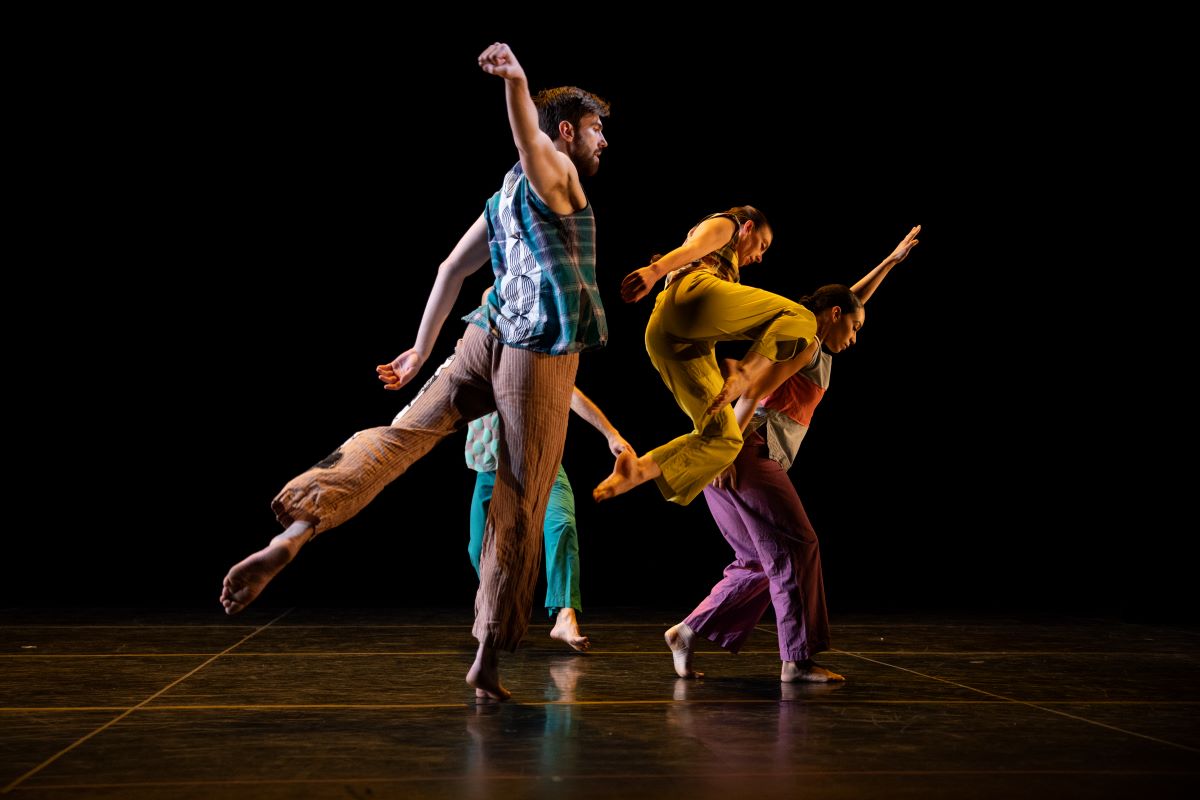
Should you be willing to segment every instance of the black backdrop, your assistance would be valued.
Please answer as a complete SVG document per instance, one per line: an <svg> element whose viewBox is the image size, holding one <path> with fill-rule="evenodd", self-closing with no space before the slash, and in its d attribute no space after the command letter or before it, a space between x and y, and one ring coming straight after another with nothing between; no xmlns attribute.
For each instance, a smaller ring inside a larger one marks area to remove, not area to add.
<svg viewBox="0 0 1200 800"><path fill-rule="evenodd" d="M919 222L922 242L872 299L858 345L835 358L832 384L791 474L820 536L831 610L1060 610L1166 617L1185 613L1184 566L1155 547L1156 506L1138 495L1139 472L1114 453L1112 421L1095 415L1118 402L1129 376L1094 354L1110 319L1073 294L1090 261L1060 212L1088 193L1062 136L1053 102L999 69L974 66L965 85L951 69L914 58L877 57L856 74L794 52L783 38L729 56L688 57L663 33L554 40L507 31L349 35L311 22L304 29L216 35L210 47L153 45L149 61L114 52L103 76L79 75L64 128L50 140L58 225L48 258L32 263L30 318L9 339L20 404L4 605L197 606L213 609L225 570L278 532L268 503L280 486L360 428L387 423L446 354L489 277L486 267L469 280L423 376L401 393L383 392L373 369L410 346L437 267L515 160L500 81L479 71L474 58L495 37L509 40L536 88L575 83L612 101L600 173L586 183L597 216L600 286L610 318L610 346L582 357L578 383L641 451L684 431L688 424L650 365L641 338L652 301L620 303L620 278L671 246L705 213L746 202L765 210L777 235L765 262L745 270L746 282L793 296L827 282L854 282ZM262 605L470 605L475 581L465 553L471 483L459 438L442 444L353 521L313 542L262 596ZM589 491L612 467L602 438L573 416L564 461L577 493L585 606L685 606L702 598L730 557L701 499L684 509L665 503L651 485L597 506ZM861 42L844 59L868 56Z"/></svg>

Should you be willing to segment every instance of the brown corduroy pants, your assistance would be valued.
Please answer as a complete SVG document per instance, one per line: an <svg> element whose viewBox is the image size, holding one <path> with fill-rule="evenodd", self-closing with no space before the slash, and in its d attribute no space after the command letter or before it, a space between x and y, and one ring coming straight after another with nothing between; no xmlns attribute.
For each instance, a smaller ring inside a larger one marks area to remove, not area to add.
<svg viewBox="0 0 1200 800"><path fill-rule="evenodd" d="M503 424L497 475L484 536L473 633L482 644L513 652L527 630L542 555L544 518L550 492L562 457L579 354L552 355L506 346L475 325L469 325L453 357L444 363L391 425L359 431L319 463L287 483L271 504L284 527L299 519L312 523L314 535L336 527L348 520L445 437L463 429L469 421L498 409Z"/></svg>

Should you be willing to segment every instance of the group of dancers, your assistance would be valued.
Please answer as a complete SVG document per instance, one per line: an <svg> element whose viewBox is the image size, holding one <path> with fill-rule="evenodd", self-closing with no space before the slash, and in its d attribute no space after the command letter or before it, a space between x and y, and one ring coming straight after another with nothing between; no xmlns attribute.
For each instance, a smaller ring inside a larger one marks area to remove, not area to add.
<svg viewBox="0 0 1200 800"><path fill-rule="evenodd" d="M750 206L734 207L699 219L679 246L623 278L621 300L640 302L662 281L645 331L646 352L694 429L639 456L594 403L574 386L581 352L605 346L609 333L595 273L595 221L581 179L595 174L607 143L602 126L610 107L601 97L569 85L531 94L524 70L507 44L495 42L478 56L480 68L504 82L509 125L520 158L439 268L412 347L376 369L385 389L399 390L419 375L467 277L489 262L495 277L457 346L389 425L359 431L317 464L286 484L271 504L284 529L263 548L234 565L224 579L220 600L228 615L245 609L312 538L350 519L443 438L465 430L467 464L478 472L472 507L469 553L479 576L473 631L479 647L465 679L482 701L511 697L500 678L499 653L515 651L526 631L543 552L547 568L546 606L554 621L550 635L583 652L591 643L579 630L579 559L573 492L561 464L569 414L572 408L606 437L615 468L591 493L595 501L608 501L653 479L667 501L687 505L701 493L735 557L705 600L664 635L679 677L699 677L692 660L697 635L737 653L770 605L774 605L783 681L839 682L843 677L815 663L814 655L829 649L829 627L817 537L787 473L829 382L832 355L851 347L865 321L865 304L886 276L918 244L916 225L885 259L852 286L828 285L795 300L741 283L741 269L761 261L775 235L764 213ZM717 359L716 344L725 341L750 342L741 360Z"/></svg>

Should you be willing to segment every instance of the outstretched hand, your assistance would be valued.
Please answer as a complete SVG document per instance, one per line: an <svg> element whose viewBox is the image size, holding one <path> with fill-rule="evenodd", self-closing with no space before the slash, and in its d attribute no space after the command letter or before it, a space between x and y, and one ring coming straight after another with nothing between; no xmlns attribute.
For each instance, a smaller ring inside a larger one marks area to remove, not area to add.
<svg viewBox="0 0 1200 800"><path fill-rule="evenodd" d="M484 50L478 57L478 63L484 72L507 79L523 79L525 75L523 69L507 44L496 42Z"/></svg>
<svg viewBox="0 0 1200 800"><path fill-rule="evenodd" d="M411 349L398 356L390 363L377 366L376 370L381 381L385 383L384 388L388 390L398 390L406 384L416 375L425 360L416 349Z"/></svg>
<svg viewBox="0 0 1200 800"><path fill-rule="evenodd" d="M657 276L650 266L641 268L630 273L623 279L620 290L622 300L627 303L637 302L648 294L657 280Z"/></svg>
<svg viewBox="0 0 1200 800"><path fill-rule="evenodd" d="M623 452L628 452L637 457L635 450L624 438L618 434L609 438L608 442L610 451L614 456L618 456Z"/></svg>
<svg viewBox="0 0 1200 800"><path fill-rule="evenodd" d="M908 257L910 250L920 242L916 237L922 227L918 225L913 227L903 240L893 251L888 258L896 263L899 263Z"/></svg>

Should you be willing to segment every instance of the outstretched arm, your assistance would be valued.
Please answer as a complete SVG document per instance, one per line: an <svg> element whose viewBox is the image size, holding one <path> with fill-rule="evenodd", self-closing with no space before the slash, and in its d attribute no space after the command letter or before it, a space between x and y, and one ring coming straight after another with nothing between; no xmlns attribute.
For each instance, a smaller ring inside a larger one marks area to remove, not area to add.
<svg viewBox="0 0 1200 800"><path fill-rule="evenodd" d="M582 191L572 192L572 186L578 184L578 175L570 159L556 148L551 138L540 129L537 110L531 96L524 70L507 44L497 42L485 49L477 59L483 72L501 77L505 80L506 100L510 125L522 167L536 193L555 213L568 214L581 209L586 202L578 203L571 198L576 195L582 199Z"/></svg>
<svg viewBox="0 0 1200 800"><path fill-rule="evenodd" d="M673 270L686 265L718 249L727 243L733 235L736 223L728 217L713 217L702 222L692 231L684 243L649 265L632 272L622 280L621 295L624 302L635 302L646 296L658 280Z"/></svg>
<svg viewBox="0 0 1200 800"><path fill-rule="evenodd" d="M379 378L388 390L398 390L413 378L427 359L444 323L455 303L465 278L490 260L486 221L482 214L461 238L445 261L440 266L424 311L414 346L388 363L376 367Z"/></svg>
<svg viewBox="0 0 1200 800"><path fill-rule="evenodd" d="M914 226L899 245L878 265L850 288L864 305L891 269L906 258L913 247L920 243L916 237L921 229L921 225Z"/></svg>
<svg viewBox="0 0 1200 800"><path fill-rule="evenodd" d="M814 340L802 351L793 358L768 365L765 370L747 389L735 406L735 414L740 428L744 431L759 401L769 395L785 381L811 362L820 346L819 340ZM922 228L914 226L892 253L851 288L864 304L874 292L891 268L904 260L919 241L916 237Z"/></svg>
<svg viewBox="0 0 1200 800"><path fill-rule="evenodd" d="M575 386L571 401L571 409L606 437L611 452L615 456L627 451L637 456L632 447L618 432L595 403L594 403Z"/></svg>

